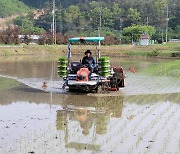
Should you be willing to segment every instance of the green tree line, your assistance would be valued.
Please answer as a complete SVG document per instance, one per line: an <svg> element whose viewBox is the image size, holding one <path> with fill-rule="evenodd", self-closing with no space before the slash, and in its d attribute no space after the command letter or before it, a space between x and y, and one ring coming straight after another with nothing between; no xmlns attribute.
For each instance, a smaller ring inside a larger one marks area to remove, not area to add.
<svg viewBox="0 0 180 154"><path fill-rule="evenodd" d="M75 36L97 36L99 32L100 36L114 36L118 40L122 39L124 38L127 42L131 42L132 38L134 41L141 33L150 35L154 39L159 41L163 41L162 38L165 38L165 31L167 24L167 19L168 21L168 34L169 38L180 38L180 1L178 0L124 0L61 0L56 0L56 31L64 35ZM23 33L37 33L50 32L52 28L52 0L20 0L32 8L43 8L46 13L37 19L33 19L33 13L30 13L27 17L20 16L13 22L21 28ZM129 30L138 31L138 36L134 35L135 39L130 36ZM150 30L142 30L143 28L148 29ZM145 27L137 27L141 25ZM167 17L167 11L168 13L168 18Z"/></svg>

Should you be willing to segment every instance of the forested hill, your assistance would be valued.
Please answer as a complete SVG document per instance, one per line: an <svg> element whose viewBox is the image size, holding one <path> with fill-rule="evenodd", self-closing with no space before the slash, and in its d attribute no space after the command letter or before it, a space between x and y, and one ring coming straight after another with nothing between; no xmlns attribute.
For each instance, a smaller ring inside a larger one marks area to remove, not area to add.
<svg viewBox="0 0 180 154"><path fill-rule="evenodd" d="M138 26L142 26L148 25L150 29L155 28L155 35L153 32L154 39L161 39L165 33L167 29L167 20L168 22L168 28L169 38L180 38L180 0L55 0L56 4L56 9L55 13L56 21L56 28L57 32L64 34L76 36L78 35L83 36L97 36L98 30L99 28L102 36L114 36L120 40L122 37L125 28L134 26L135 24L137 27L134 28L140 29L138 33L147 33L147 29L142 31ZM52 0L0 0L0 17L8 16L14 13L28 11L28 7L35 10L41 14L37 17L38 18L34 17L34 12L29 13L27 17L21 16L14 20L14 24L20 27L23 33L36 33L47 31L45 32L50 32L52 27ZM132 41L128 38L124 38L128 42Z"/></svg>
<svg viewBox="0 0 180 154"><path fill-rule="evenodd" d="M167 19L166 17L167 11L167 6L169 6L169 19L170 27L173 29L178 25L180 24L180 0L55 0L57 10L62 9L62 7L64 11L70 11L77 14L74 11L79 9L81 15L80 16L86 19L91 18L90 15L93 16L94 14L97 18L97 13L99 13L98 7L103 9L102 10L102 15L104 20L102 21L109 20L115 20L112 18L120 18L117 20L119 20L123 21L121 26L119 22L118 24L118 28L120 26L124 27L128 26L133 23L134 24L149 24L154 26L159 27L159 24L163 25ZM34 8L38 8L51 7L52 5L52 1L54 0L18 0L23 2L30 7ZM74 10L69 10L67 9L72 6L77 6L78 8ZM116 22L115 24L119 21L113 21ZM0 0L3 1L7 1L5 0ZM118 5L113 5L116 4ZM96 17L91 17L94 18ZM104 19L107 18L109 19Z"/></svg>
<svg viewBox="0 0 180 154"><path fill-rule="evenodd" d="M28 12L30 10L29 7L22 2L21 2L18 0L0 0L0 18L8 17L9 16L20 13Z"/></svg>

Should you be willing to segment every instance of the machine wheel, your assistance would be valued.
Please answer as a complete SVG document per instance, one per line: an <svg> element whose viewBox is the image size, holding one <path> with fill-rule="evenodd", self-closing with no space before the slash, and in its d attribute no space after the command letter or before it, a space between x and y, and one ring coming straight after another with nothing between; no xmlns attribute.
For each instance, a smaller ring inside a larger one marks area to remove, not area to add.
<svg viewBox="0 0 180 154"><path fill-rule="evenodd" d="M123 88L121 87L125 87L124 80L125 79L121 79L118 83L118 87Z"/></svg>
<svg viewBox="0 0 180 154"><path fill-rule="evenodd" d="M76 92L76 89L74 89L71 87L69 87L69 92Z"/></svg>
<svg viewBox="0 0 180 154"><path fill-rule="evenodd" d="M102 89L102 86L100 84L95 90L96 93L101 93Z"/></svg>
<svg viewBox="0 0 180 154"><path fill-rule="evenodd" d="M109 90L109 84L107 83L103 83L103 84L98 86L96 89L96 93L107 93Z"/></svg>

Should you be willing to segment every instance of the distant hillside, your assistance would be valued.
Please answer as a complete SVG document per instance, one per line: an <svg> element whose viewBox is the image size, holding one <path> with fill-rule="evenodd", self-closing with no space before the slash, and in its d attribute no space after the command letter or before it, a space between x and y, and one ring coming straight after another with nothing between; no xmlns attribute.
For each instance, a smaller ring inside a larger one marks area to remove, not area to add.
<svg viewBox="0 0 180 154"><path fill-rule="evenodd" d="M139 37L140 33L143 34L149 32L149 30L144 31L135 29L135 32L139 35L133 35L129 31L134 31L134 27L138 28L140 26L148 25L155 29L155 33L151 38L160 42L165 41L167 35L169 40L170 38L180 39L180 0L55 0L56 4L55 14L56 28L56 32L69 36L97 36L97 34L104 36L110 36L109 39L112 42L116 42L119 40L126 43L131 43L134 38L131 37L136 37L135 41ZM15 25L20 27L22 33L42 34L45 31L49 33L52 29L52 19L53 21L52 12L52 6L53 0L0 0L0 17L6 17L9 19L7 21L6 18L0 19L0 28L4 30L3 25L7 27L7 25L11 22ZM27 16L17 16L16 20L14 17L20 13ZM35 11L30 11L28 14L24 13L31 9ZM167 27L167 20L168 22L168 30ZM124 29L128 27L131 29ZM165 35L167 31L169 34ZM167 15L167 10L168 12L168 18ZM10 22L9 18L12 19Z"/></svg>
<svg viewBox="0 0 180 154"><path fill-rule="evenodd" d="M24 4L28 5L30 7L41 8L45 6L43 5L47 2L52 3L52 0L18 0L24 2ZM59 1L60 0L58 0L58 1Z"/></svg>
<svg viewBox="0 0 180 154"><path fill-rule="evenodd" d="M55 0L57 6L61 6L60 5L64 7L65 8L71 5L75 5L89 3L92 1L99 1L97 0ZM46 4L51 3L51 5L53 0L19 0L23 2L30 7L37 8L43 8ZM111 3L116 1L118 0L100 0L103 2L107 3Z"/></svg>
<svg viewBox="0 0 180 154"><path fill-rule="evenodd" d="M22 2L21 2L18 0L0 0L0 18L2 18L10 16L16 14L28 12L30 9L29 7Z"/></svg>

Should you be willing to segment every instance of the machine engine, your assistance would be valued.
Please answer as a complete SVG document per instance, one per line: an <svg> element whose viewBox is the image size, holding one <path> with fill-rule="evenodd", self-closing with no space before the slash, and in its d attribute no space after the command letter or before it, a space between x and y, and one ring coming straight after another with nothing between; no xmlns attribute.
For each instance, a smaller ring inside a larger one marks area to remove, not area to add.
<svg viewBox="0 0 180 154"><path fill-rule="evenodd" d="M76 77L76 81L89 81L89 76L90 72L88 68L81 68L77 73Z"/></svg>

